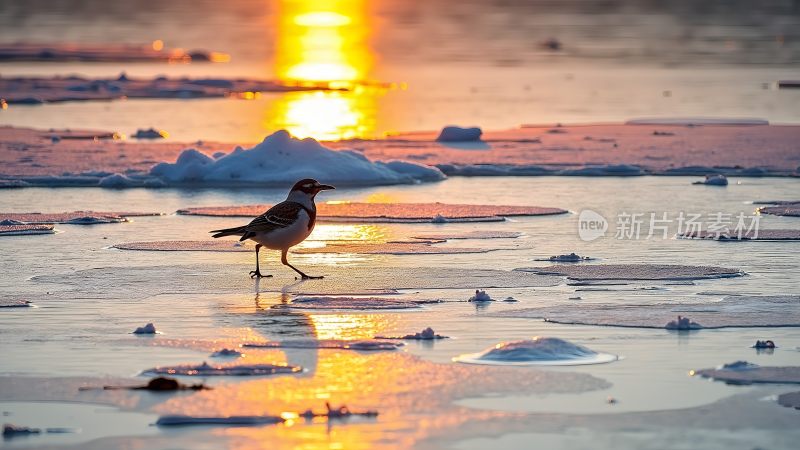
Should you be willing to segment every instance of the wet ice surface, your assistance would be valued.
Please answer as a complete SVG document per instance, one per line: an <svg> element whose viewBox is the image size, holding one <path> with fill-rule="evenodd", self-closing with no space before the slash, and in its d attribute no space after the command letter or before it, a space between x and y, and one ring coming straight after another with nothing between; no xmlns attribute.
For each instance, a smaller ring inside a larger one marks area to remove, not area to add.
<svg viewBox="0 0 800 450"><path fill-rule="evenodd" d="M196 365L183 365L158 367L142 371L142 374L150 376L155 375L188 376L204 377L213 376L261 376L281 374L290 374L300 372L303 368L299 366L266 364L213 365L203 362L202 364Z"/></svg>
<svg viewBox="0 0 800 450"><path fill-rule="evenodd" d="M208 240L206 241L150 241L122 243L113 245L113 248L124 250L151 251L200 251L223 252L254 252L254 246L237 241L225 240Z"/></svg>
<svg viewBox="0 0 800 450"><path fill-rule="evenodd" d="M47 213L0 213L0 222L5 220L19 222L26 224L51 224L58 223L65 224L88 225L93 224L116 223L128 221L127 217L144 216L152 216L161 215L158 213L134 212L106 212L84 211L75 211L71 212Z"/></svg>
<svg viewBox="0 0 800 450"><path fill-rule="evenodd" d="M766 204L773 204L776 206L765 206L758 208L758 211L763 214L767 214L781 216L797 217L800 216L800 201L783 201L773 202L767 201Z"/></svg>
<svg viewBox="0 0 800 450"><path fill-rule="evenodd" d="M715 278L737 277L743 275L742 270L709 266L694 266L651 264L600 264L596 265L556 266L537 268L522 268L516 270L546 275L561 275L573 280L591 281L614 280L697 280Z"/></svg>
<svg viewBox="0 0 800 450"><path fill-rule="evenodd" d="M340 220L358 222L416 223L421 222L431 222L438 218L448 221L501 221L503 217L550 215L567 213L562 209L549 207L460 204L430 203L369 203L347 202L323 202L317 204L317 217L321 220ZM256 217L268 209L273 205L248 205L242 206L189 208L179 209L178 214L189 215L219 216L230 217Z"/></svg>
<svg viewBox="0 0 800 450"><path fill-rule="evenodd" d="M619 358L615 355L596 352L585 347L558 338L548 337L536 337L532 339L500 343L478 353L459 355L453 361L472 364L503 365L543 365L562 366L596 364L611 362Z"/></svg>
<svg viewBox="0 0 800 450"><path fill-rule="evenodd" d="M324 340L288 340L280 342L252 343L244 343L243 347L252 349L256 348L277 349L334 349L362 351L391 351L396 350L403 344L388 342L381 340L362 339L356 340L322 339Z"/></svg>
<svg viewBox="0 0 800 450"><path fill-rule="evenodd" d="M761 229L757 232L753 231L741 232L716 232L702 231L682 233L677 236L681 238L692 239L707 239L723 241L793 241L800 240L800 230L796 229Z"/></svg>
<svg viewBox="0 0 800 450"><path fill-rule="evenodd" d="M597 304L563 305L559 306L511 310L495 313L496 316L523 318L541 318L553 323L626 327L657 328L677 328L667 326L680 315L700 325L691 329L702 329L736 327L800 327L800 296L731 296L719 301L673 303L669 304L659 303L631 305Z"/></svg>
<svg viewBox="0 0 800 450"><path fill-rule="evenodd" d="M109 247L121 242L207 239L206 231L228 225L231 219L208 217L143 217L119 226L83 227L63 224L64 233L34 238L4 240L2 292L35 301L37 308L8 308L0 313L1 398L101 402L152 415L184 414L199 416L263 415L323 407L319 395L355 408L381 410L375 423L338 425L332 430L346 449L360 445L447 447L455 439L525 433L557 433L548 443L572 436L584 443L641 443L651 436L663 445L672 436L701 436L717 444L735 427L758 426L764 434L736 436L770 448L794 448L797 411L757 399L793 390L788 386L733 386L688 376L688 371L744 359L765 366L797 366L798 328L736 328L682 333L651 329L578 326L494 316L508 310L535 307L688 303L707 307L732 292L771 296L797 291L798 249L790 243L764 242L736 252L717 242L666 239L617 240L610 235L589 244L578 239L576 214L512 219L501 224L318 224L327 237L379 234L384 241L424 234L496 229L521 232L520 249L461 255L290 255L291 262L308 273L326 275L326 279L299 283L273 252L262 252L262 270L277 277L256 282L246 277L254 263L252 253L123 252ZM345 198L363 200L376 193L400 202L513 203L518 188L548 196L553 203L576 212L588 207L602 212L612 224L617 211L664 209L752 213L755 207L745 201L760 198L791 198L797 181L766 178L732 182L728 189L699 189L687 206L685 194L690 178L644 178L629 180L490 179L476 192L472 180L451 179L439 184L335 192ZM371 339L376 336L400 336L429 326L453 339L411 342L394 351L371 352L313 348L247 348L245 357L214 363L284 363L305 367L308 372L274 377L210 378L214 390L163 396L142 392L78 392L79 385L142 384L145 379L131 379L144 368L202 363L214 349L239 347L242 343ZM86 190L32 190L4 192L5 211L143 210L154 204L166 211L203 205L273 203L285 197L285 191L92 191L87 203ZM510 271L530 265L535 257L565 252L602 256L606 264L677 264L742 269L748 276L676 282L672 280L593 281L586 287L560 277ZM494 342L528 339L533 335L556 336L585 347L625 356L612 364L540 369L453 364L453 356L481 351ZM225 435L199 427L177 437L166 431L136 442L144 447L225 446L235 439L247 445L268 441L290 446L329 441L325 424L297 424L303 428L265 427L225 430ZM446 300L409 310L302 310L282 307L304 290L315 296L362 293L374 289L399 291L385 298L397 301ZM487 302L483 305L464 302L478 288L499 300L512 295L519 303ZM169 333L141 339L128 332L150 320ZM496 249L506 245L504 240L470 240L446 245ZM762 216L763 228L789 229L795 226L792 218ZM781 345L772 355L749 348L758 339L772 339ZM706 325L694 312L672 312L656 324L662 327L680 314ZM118 447L116 441L100 440L87 448ZM585 287L608 289L579 292L582 301L567 300ZM625 435L633 422L646 434ZM796 315L797 307L786 303L782 311ZM97 378L108 375L124 378L114 383ZM634 198L623 195L633 189L642 194ZM78 382L63 376L92 377ZM613 406L606 402L610 395L619 401ZM31 246L32 239L49 241Z"/></svg>
<svg viewBox="0 0 800 450"><path fill-rule="evenodd" d="M51 234L55 233L53 225L41 224L8 224L8 225L0 223L0 236L11 236L30 235Z"/></svg>

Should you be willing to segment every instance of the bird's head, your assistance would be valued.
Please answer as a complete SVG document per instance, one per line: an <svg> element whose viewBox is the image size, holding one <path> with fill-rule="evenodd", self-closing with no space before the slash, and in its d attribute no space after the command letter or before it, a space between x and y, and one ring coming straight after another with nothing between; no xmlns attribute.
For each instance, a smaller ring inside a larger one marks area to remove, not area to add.
<svg viewBox="0 0 800 450"><path fill-rule="evenodd" d="M310 178L306 178L295 183L290 192L290 194L299 194L301 193L313 198L321 191L326 190L331 190L336 188L333 186L319 183L318 181Z"/></svg>

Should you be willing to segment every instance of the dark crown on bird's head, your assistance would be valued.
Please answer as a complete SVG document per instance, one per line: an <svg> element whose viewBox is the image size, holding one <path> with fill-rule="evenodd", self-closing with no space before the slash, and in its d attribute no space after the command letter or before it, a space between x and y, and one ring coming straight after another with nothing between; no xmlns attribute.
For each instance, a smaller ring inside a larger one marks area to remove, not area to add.
<svg viewBox="0 0 800 450"><path fill-rule="evenodd" d="M291 190L292 191L301 191L305 193L313 195L323 190L335 189L333 186L321 184L316 180L311 178L307 178L299 181L295 183Z"/></svg>

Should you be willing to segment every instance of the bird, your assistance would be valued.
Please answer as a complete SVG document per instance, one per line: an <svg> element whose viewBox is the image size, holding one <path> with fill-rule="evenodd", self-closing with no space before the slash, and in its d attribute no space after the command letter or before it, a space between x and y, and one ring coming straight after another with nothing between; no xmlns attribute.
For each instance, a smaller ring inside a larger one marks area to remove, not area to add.
<svg viewBox="0 0 800 450"><path fill-rule="evenodd" d="M239 241L251 240L256 242L255 250L256 254L256 268L248 274L253 278L271 277L273 275L262 275L259 266L259 251L262 246L272 250L281 250L281 262L299 274L303 280L312 279L322 279L322 276L309 276L288 262L287 255L289 249L305 240L313 231L316 220L316 206L314 200L318 193L325 190L334 190L334 186L319 183L316 179L307 178L296 182L290 191L285 201L278 203L246 225L237 227L210 231L214 238L229 236L240 236Z"/></svg>

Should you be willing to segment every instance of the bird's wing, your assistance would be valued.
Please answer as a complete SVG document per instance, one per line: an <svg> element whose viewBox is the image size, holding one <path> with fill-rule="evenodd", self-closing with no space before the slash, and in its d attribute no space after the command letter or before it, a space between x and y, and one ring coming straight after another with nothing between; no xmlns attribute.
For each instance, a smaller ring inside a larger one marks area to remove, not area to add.
<svg viewBox="0 0 800 450"><path fill-rule="evenodd" d="M287 227L296 221L301 210L305 209L298 203L285 201L274 206L261 215L252 220L245 228L246 231L252 233L261 233Z"/></svg>

